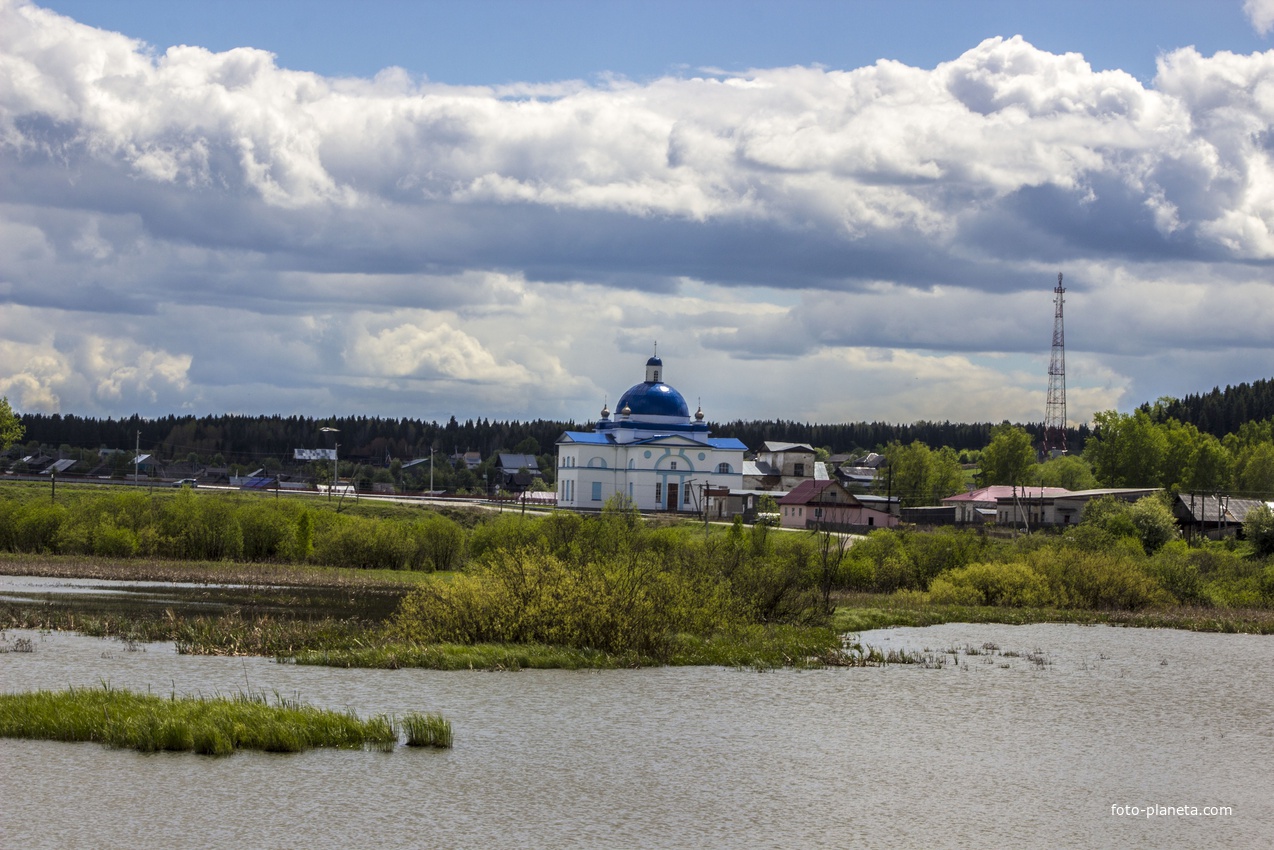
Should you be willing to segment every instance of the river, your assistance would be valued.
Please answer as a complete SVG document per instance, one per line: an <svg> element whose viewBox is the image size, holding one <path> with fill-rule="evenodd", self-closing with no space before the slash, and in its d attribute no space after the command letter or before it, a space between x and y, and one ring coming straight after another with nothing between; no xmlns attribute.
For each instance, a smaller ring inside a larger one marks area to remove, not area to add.
<svg viewBox="0 0 1274 850"><path fill-rule="evenodd" d="M460 848L1177 847L1248 848L1267 845L1274 830L1274 798L1268 778L1274 756L1274 638L1072 625L950 625L880 630L860 636L874 646L929 652L931 665L768 672L715 668L666 668L617 671L525 671L515 673L345 670L278 664L270 660L178 656L170 644L130 644L63 633L7 632L4 645L28 637L35 651L0 653L0 691L100 685L168 694L264 690L361 715L441 710L453 723L456 745L449 751L315 751L292 755L241 753L222 758L112 750L98 745L0 740L0 845L18 848Z"/></svg>

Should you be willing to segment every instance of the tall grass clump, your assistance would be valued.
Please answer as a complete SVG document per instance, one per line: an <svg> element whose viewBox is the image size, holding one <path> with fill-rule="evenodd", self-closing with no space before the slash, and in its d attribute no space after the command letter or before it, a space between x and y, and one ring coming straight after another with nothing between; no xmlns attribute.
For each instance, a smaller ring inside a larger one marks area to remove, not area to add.
<svg viewBox="0 0 1274 850"><path fill-rule="evenodd" d="M183 697L133 693L104 686L96 689L76 689L0 695L0 737L69 741L95 741L114 747L134 749L142 752L189 751L209 755L225 755L242 748L273 752L295 752L318 747L393 749L399 736L392 722L382 715L362 721L352 713L327 711L276 696L272 703L264 693L240 693L232 697Z"/></svg>
<svg viewBox="0 0 1274 850"><path fill-rule="evenodd" d="M414 712L408 714L401 719L400 724L405 736L406 745L412 747L452 748L453 738L451 723L439 714L433 712L425 714Z"/></svg>

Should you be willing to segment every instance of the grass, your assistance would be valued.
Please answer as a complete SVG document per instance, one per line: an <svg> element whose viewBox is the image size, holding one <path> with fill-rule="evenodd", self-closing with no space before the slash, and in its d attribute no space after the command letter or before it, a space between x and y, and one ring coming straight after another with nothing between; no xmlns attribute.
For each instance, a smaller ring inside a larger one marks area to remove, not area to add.
<svg viewBox="0 0 1274 850"><path fill-rule="evenodd" d="M413 712L405 716L400 723L406 737L406 746L413 747L452 748L453 736L450 722L437 713L422 714Z"/></svg>
<svg viewBox="0 0 1274 850"><path fill-rule="evenodd" d="M953 605L937 604L925 601L920 594L847 594L840 599L833 616L833 628L839 633L853 633L896 626L927 626L953 622L1019 624L1054 623L1103 624L1129 627L1168 628L1205 632L1274 634L1274 610L1259 608L1227 608L1196 606L1176 606L1168 608L1147 608L1134 611Z"/></svg>
<svg viewBox="0 0 1274 850"><path fill-rule="evenodd" d="M11 575L106 579L114 580L308 587L406 591L421 583L445 579L450 574L403 570L358 569L311 565L256 562L166 560L157 558L111 558L91 556L16 553L0 551L0 573Z"/></svg>
<svg viewBox="0 0 1274 850"><path fill-rule="evenodd" d="M0 737L63 741L96 741L109 746L148 752L189 751L209 755L226 755L241 749L275 752L294 752L319 747L392 751L398 742L398 730L391 720L381 715L363 721L351 712L342 713L324 710L278 697L271 703L264 693L241 693L233 697L167 697L123 691L107 687L0 695ZM429 746L450 746L450 725L440 717L430 714L434 737Z"/></svg>

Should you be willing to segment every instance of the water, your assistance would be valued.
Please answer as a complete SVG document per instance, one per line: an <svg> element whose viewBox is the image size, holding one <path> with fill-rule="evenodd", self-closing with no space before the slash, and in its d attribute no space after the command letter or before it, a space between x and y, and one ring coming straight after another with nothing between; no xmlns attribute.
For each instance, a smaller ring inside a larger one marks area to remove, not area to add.
<svg viewBox="0 0 1274 850"><path fill-rule="evenodd" d="M343 670L278 665L268 660L177 656L168 644L133 645L66 634L7 633L33 639L35 652L0 654L0 689L9 691L99 684L165 693L233 693L248 686L363 715L439 709L454 723L455 747L449 751L241 753L220 760L186 754L140 754L93 745L0 740L0 844L28 848L95 847L545 847L1195 847L1246 848L1267 845L1274 821L1267 771L1274 762L1274 638L1063 625L950 625L865 633L862 639L877 646L931 651L945 666L759 672L712 668L501 673ZM1111 806L1231 806L1226 816L1116 816Z"/></svg>

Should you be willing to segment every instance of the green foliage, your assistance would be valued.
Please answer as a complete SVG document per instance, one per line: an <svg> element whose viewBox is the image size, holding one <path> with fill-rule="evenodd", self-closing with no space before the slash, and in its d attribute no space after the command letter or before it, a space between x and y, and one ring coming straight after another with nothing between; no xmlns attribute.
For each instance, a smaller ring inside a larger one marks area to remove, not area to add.
<svg viewBox="0 0 1274 850"><path fill-rule="evenodd" d="M1099 485L1090 465L1084 458L1074 455L1066 455L1047 460L1036 466L1028 476L1029 480L1046 487L1059 487L1074 491L1096 489Z"/></svg>
<svg viewBox="0 0 1274 850"><path fill-rule="evenodd" d="M764 528L706 535L689 525L649 526L627 504L615 502L594 517L555 513L543 519L502 518L475 529L471 542L468 572L449 581L425 584L406 598L393 622L392 637L405 643L484 643L547 644L623 656L668 660L681 650L687 635L703 640L750 626L822 625L828 613L820 597L820 560L813 536L782 534Z"/></svg>
<svg viewBox="0 0 1274 850"><path fill-rule="evenodd" d="M1144 557L1139 560L1125 552L1116 551L1094 552L1063 546L1037 550L1028 554L1025 563L1047 580L1052 603L1060 607L1078 608L1131 610L1151 605L1171 603L1171 598L1146 570Z"/></svg>
<svg viewBox="0 0 1274 850"><path fill-rule="evenodd" d="M1023 429L1005 422L992 429L990 444L982 451L980 459L981 482L984 486L995 485L1021 485L1027 482L1027 474L1036 463L1036 453L1030 435Z"/></svg>
<svg viewBox="0 0 1274 850"><path fill-rule="evenodd" d="M1261 504L1248 511L1243 527L1244 537L1251 545L1255 554L1261 557L1266 557L1274 554L1274 513L1268 506Z"/></svg>
<svg viewBox="0 0 1274 850"><path fill-rule="evenodd" d="M1047 604L1051 597L1048 585L1042 575L1025 563L1009 562L1005 563L978 563L945 572L931 583L929 594L932 602L943 604L965 604L1016 607L1029 607Z"/></svg>
<svg viewBox="0 0 1274 850"><path fill-rule="evenodd" d="M0 397L0 450L7 448L11 445L20 442L24 434L24 428L11 407L7 397Z"/></svg>
<svg viewBox="0 0 1274 850"><path fill-rule="evenodd" d="M1154 495L1150 495L1138 500L1129 508L1128 517L1137 531L1138 536L1146 552L1151 555L1164 545L1178 536L1178 524L1165 498Z"/></svg>
<svg viewBox="0 0 1274 850"><path fill-rule="evenodd" d="M1100 412L1094 415L1095 433L1085 445L1085 456L1092 464L1096 477L1106 487L1152 487L1159 486L1168 446L1167 437L1145 411L1139 410L1130 415L1109 411Z"/></svg>
<svg viewBox="0 0 1274 850"><path fill-rule="evenodd" d="M905 446L896 442L886 447L884 453L888 461L893 491L903 506L937 505L944 498L964 489L964 476L956 453L950 447L935 451L918 441Z"/></svg>
<svg viewBox="0 0 1274 850"><path fill-rule="evenodd" d="M1080 525L1089 525L1100 529L1113 538L1130 537L1140 538L1140 532L1131 516L1131 507L1128 503L1113 496L1104 496L1088 502L1084 509Z"/></svg>

